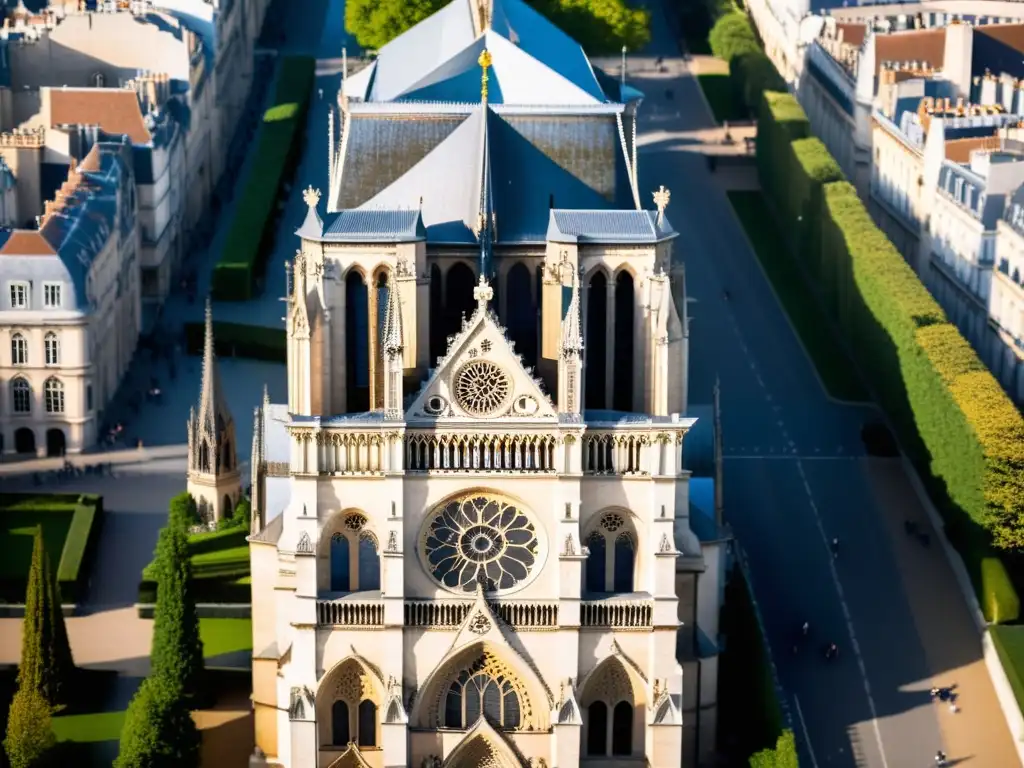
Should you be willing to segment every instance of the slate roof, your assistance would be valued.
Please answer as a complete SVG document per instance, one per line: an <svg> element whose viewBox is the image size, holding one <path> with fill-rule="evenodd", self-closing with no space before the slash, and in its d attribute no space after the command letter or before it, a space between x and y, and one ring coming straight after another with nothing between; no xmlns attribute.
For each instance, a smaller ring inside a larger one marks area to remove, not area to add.
<svg viewBox="0 0 1024 768"><path fill-rule="evenodd" d="M550 208L597 210L634 208L615 113L578 115L520 114L477 107L469 112L413 117L350 115L342 153L340 188L332 206L337 210L422 210L422 222L431 243L475 244L483 178L489 174L497 223L497 243L543 242L548 234Z"/></svg>
<svg viewBox="0 0 1024 768"><path fill-rule="evenodd" d="M340 242L349 241L361 242L372 241L412 241L426 239L426 232L420 210L357 209L336 213L325 229L323 236L323 240Z"/></svg>
<svg viewBox="0 0 1024 768"><path fill-rule="evenodd" d="M476 60L485 46L492 54L491 100L496 103L551 104L566 105L604 102L608 99L580 45L521 0L493 0L489 3L491 19L489 28L478 31L470 0L456 0L382 47L375 62L346 82L345 93L351 97L376 102L410 99L454 101L479 100L480 72Z"/></svg>
<svg viewBox="0 0 1024 768"><path fill-rule="evenodd" d="M66 197L61 205L48 215L40 230L13 230L0 248L3 273L17 279L29 279L33 287L32 306L42 306L42 281L57 281L67 283L75 288L64 301L64 310L86 311L89 307L86 292L87 276L94 260L105 246L109 236L119 226L121 210L119 204L134 186L131 165L130 147L124 144L103 142L95 144L85 162L77 168L78 177L71 176L62 189Z"/></svg>
<svg viewBox="0 0 1024 768"><path fill-rule="evenodd" d="M938 189L965 211L969 213L988 230L994 229L1005 208L1006 195L986 193L986 179L967 168L945 160L940 170Z"/></svg>
<svg viewBox="0 0 1024 768"><path fill-rule="evenodd" d="M551 210L546 238L550 242L581 243L593 242L610 243L652 243L678 236L667 219L663 217L659 225L657 211L640 210Z"/></svg>
<svg viewBox="0 0 1024 768"><path fill-rule="evenodd" d="M50 128L62 125L97 125L103 132L113 136L127 135L133 144L149 144L153 139L143 117L135 91L118 88L50 88L49 92L50 110Z"/></svg>

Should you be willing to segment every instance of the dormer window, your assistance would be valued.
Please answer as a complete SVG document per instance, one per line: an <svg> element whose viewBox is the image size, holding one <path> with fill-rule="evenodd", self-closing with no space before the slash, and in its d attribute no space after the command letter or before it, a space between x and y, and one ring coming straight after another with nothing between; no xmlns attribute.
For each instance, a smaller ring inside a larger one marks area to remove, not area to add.
<svg viewBox="0 0 1024 768"><path fill-rule="evenodd" d="M49 309L59 309L62 305L62 285L59 283L44 283L43 290L44 308Z"/></svg>
<svg viewBox="0 0 1024 768"><path fill-rule="evenodd" d="M105 87L105 77L102 73L98 72L93 74L91 78L92 86L96 88L101 88Z"/></svg>
<svg viewBox="0 0 1024 768"><path fill-rule="evenodd" d="M12 282L9 289L10 293L10 304L12 309L29 309L29 284L26 282Z"/></svg>

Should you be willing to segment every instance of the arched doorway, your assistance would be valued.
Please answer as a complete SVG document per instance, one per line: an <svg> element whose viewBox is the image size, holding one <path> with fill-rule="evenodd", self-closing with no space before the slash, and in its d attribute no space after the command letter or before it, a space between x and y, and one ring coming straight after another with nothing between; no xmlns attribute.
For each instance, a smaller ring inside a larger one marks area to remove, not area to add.
<svg viewBox="0 0 1024 768"><path fill-rule="evenodd" d="M430 266L429 307L429 328L430 352L429 367L433 367L437 359L445 354L445 330L441 319L443 315L443 287L441 271L437 263Z"/></svg>
<svg viewBox="0 0 1024 768"><path fill-rule="evenodd" d="M510 269L507 276L507 290L505 303L506 311L506 321L510 338L515 344L516 353L521 354L526 365L536 368L537 364L536 343L536 314L532 294L531 276L525 264L518 262Z"/></svg>
<svg viewBox="0 0 1024 768"><path fill-rule="evenodd" d="M586 407L592 409L603 409L607 407L606 394L606 332L608 320L607 293L607 280L603 272L598 271L593 274L588 287L587 300L585 368L585 399Z"/></svg>
<svg viewBox="0 0 1024 768"><path fill-rule="evenodd" d="M444 336L455 335L461 330L461 321L463 316L470 317L475 307L475 300L473 295L476 279L471 268L462 262L457 262L451 266L446 276L445 285L446 320Z"/></svg>
<svg viewBox="0 0 1024 768"><path fill-rule="evenodd" d="M369 409L369 358L368 299L367 288L362 274L356 270L351 270L346 278L346 359L348 412L365 411Z"/></svg>
<svg viewBox="0 0 1024 768"><path fill-rule="evenodd" d="M66 438L63 430L58 428L49 428L46 433L46 448L48 457L60 457L65 455L66 447Z"/></svg>
<svg viewBox="0 0 1024 768"><path fill-rule="evenodd" d="M632 276L624 270L617 275L615 286L615 321L613 409L621 411L629 411L633 410L634 326L634 282Z"/></svg>
<svg viewBox="0 0 1024 768"><path fill-rule="evenodd" d="M35 454L36 450L35 433L29 428L23 427L16 430L14 434L15 450L17 454Z"/></svg>

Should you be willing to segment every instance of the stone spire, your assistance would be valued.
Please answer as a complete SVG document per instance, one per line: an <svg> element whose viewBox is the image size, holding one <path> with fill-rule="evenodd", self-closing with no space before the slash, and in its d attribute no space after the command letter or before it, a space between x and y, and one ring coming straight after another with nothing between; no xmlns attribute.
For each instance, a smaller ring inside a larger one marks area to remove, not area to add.
<svg viewBox="0 0 1024 768"><path fill-rule="evenodd" d="M563 322L561 345L560 353L562 357L573 356L581 356L584 348L584 341L582 332L579 284L576 271L572 270L571 296L566 316Z"/></svg>
<svg viewBox="0 0 1024 768"><path fill-rule="evenodd" d="M215 358L211 301L209 296L206 301L202 375L198 409L192 408L187 428L188 436L188 469L187 490L194 498L204 519L218 520L231 515L240 495L240 478L237 465L234 422L226 402Z"/></svg>
<svg viewBox="0 0 1024 768"><path fill-rule="evenodd" d="M402 319L401 302L393 275L389 280L384 330L383 350L390 357L400 355L404 348L404 339Z"/></svg>

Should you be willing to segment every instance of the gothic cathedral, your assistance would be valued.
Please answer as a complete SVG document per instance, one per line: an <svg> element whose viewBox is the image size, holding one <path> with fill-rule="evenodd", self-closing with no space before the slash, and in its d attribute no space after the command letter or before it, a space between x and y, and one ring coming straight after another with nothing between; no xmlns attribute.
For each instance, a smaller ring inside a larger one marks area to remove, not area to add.
<svg viewBox="0 0 1024 768"><path fill-rule="evenodd" d="M700 684L684 677L683 635L701 611L717 612L719 581L683 588L683 579L719 568L691 524L690 473L683 465L683 445L697 420L687 412L687 332L685 293L663 186L647 210L637 187L636 112L642 94L592 68L579 46L521 0L456 0L383 48L369 66L344 79L329 123L328 188L322 216L320 192L309 187L287 294L288 401L256 409L252 459L252 600L256 765L393 768L571 768L583 761L606 767L695 765L684 746L684 717Z"/></svg>

